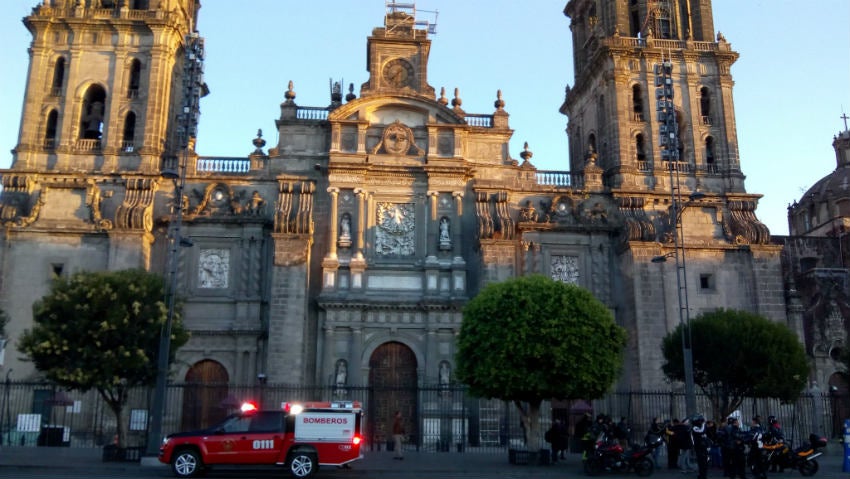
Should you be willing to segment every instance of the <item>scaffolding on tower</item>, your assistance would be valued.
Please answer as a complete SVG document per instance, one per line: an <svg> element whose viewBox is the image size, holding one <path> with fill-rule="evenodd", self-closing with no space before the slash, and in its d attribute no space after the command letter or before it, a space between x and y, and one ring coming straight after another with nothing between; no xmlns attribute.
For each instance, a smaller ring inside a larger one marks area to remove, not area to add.
<svg viewBox="0 0 850 479"><path fill-rule="evenodd" d="M429 35L435 35L437 32L436 28L437 24L438 10L417 10L415 2L399 2L395 0L385 0L386 11L385 20L385 24L389 27L392 22L389 22L390 18L396 14L401 13L405 14L414 19L414 26L418 29L426 30Z"/></svg>

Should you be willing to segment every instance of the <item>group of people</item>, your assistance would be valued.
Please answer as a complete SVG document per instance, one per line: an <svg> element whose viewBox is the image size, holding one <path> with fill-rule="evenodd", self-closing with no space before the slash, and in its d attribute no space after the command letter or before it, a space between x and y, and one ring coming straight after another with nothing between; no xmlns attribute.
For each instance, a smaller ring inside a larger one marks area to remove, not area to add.
<svg viewBox="0 0 850 479"><path fill-rule="evenodd" d="M769 416L767 428L763 426L761 416L757 415L753 417L749 428L745 430L741 428L738 416L730 416L721 427L699 415L682 421L675 420L665 423L656 417L651 425L649 434L661 434L667 444L669 469L678 469L684 472L694 472L692 465L692 458L696 460L698 479L706 479L709 462L722 464L724 477L745 479L747 462L760 460L760 449L765 444L771 444L784 440L780 422L773 416Z"/></svg>
<svg viewBox="0 0 850 479"><path fill-rule="evenodd" d="M763 426L761 416L755 415L752 419L749 429L745 431L741 428L738 417L729 417L725 426L717 432L717 441L721 449L724 476L731 479L738 478L744 479L747 462L760 460L760 449L766 444L775 444L784 440L784 435L779 421L773 416L768 416L767 427Z"/></svg>
<svg viewBox="0 0 850 479"><path fill-rule="evenodd" d="M748 461L759 460L760 448L765 444L774 444L785 439L778 419L773 416L767 417L767 424L763 426L761 415L754 416L748 429L741 428L738 416L731 416L721 425L700 415L681 420L666 421L658 417L653 418L644 441L648 444L660 437L667 446L667 469L677 469L685 473L696 472L698 479L707 479L709 463L722 464L724 477L731 479L744 478ZM600 413L594 420L588 412L575 424L574 436L581 440L584 460L593 452L597 442L602 440L619 442L624 448L628 448L631 437L631 426L624 416L617 423L609 416ZM545 435L545 439L551 446L552 463L557 463L559 459L564 459L569 443L568 427L562 420L556 419ZM653 459L657 467L660 448L654 448Z"/></svg>

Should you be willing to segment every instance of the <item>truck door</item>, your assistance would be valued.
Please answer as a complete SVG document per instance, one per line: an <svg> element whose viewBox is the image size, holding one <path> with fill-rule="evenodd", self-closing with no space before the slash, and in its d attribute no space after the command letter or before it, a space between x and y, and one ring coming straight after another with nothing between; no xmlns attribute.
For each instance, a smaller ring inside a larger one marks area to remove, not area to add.
<svg viewBox="0 0 850 479"><path fill-rule="evenodd" d="M249 429L252 418L249 416L235 416L225 422L218 428L208 436L205 436L204 441L206 446L207 454L203 459L206 464L222 464L237 463L241 462L238 458L242 446L240 446L240 439L245 436Z"/></svg>
<svg viewBox="0 0 850 479"><path fill-rule="evenodd" d="M240 454L244 459L241 463L260 464L274 464L278 458L283 444L284 434L283 413L278 411L261 411L253 416L249 430L241 436L237 446L240 450Z"/></svg>

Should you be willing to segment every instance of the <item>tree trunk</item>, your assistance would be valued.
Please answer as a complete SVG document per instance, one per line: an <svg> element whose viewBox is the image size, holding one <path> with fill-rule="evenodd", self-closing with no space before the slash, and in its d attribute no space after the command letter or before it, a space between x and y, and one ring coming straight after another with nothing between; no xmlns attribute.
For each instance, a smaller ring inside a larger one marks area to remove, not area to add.
<svg viewBox="0 0 850 479"><path fill-rule="evenodd" d="M115 416L116 422L116 439L115 443L121 450L127 447L126 440L127 442L127 424L123 416L123 404L110 403L109 406Z"/></svg>
<svg viewBox="0 0 850 479"><path fill-rule="evenodd" d="M540 407L543 400L535 400L527 402L528 406L527 412L523 405L519 400L514 402L520 414L521 419L526 431L526 445L529 451L537 452L543 447L543 439L540 424Z"/></svg>

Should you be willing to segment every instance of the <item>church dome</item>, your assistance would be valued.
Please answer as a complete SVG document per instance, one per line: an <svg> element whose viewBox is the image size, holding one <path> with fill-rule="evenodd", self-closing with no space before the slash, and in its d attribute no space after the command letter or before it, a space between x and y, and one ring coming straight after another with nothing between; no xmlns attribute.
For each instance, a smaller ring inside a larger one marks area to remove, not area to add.
<svg viewBox="0 0 850 479"><path fill-rule="evenodd" d="M834 137L833 146L836 153L836 169L813 185L802 197L799 201L789 205L789 229L791 235L809 235L822 236L831 235L850 230L850 130L845 130Z"/></svg>

